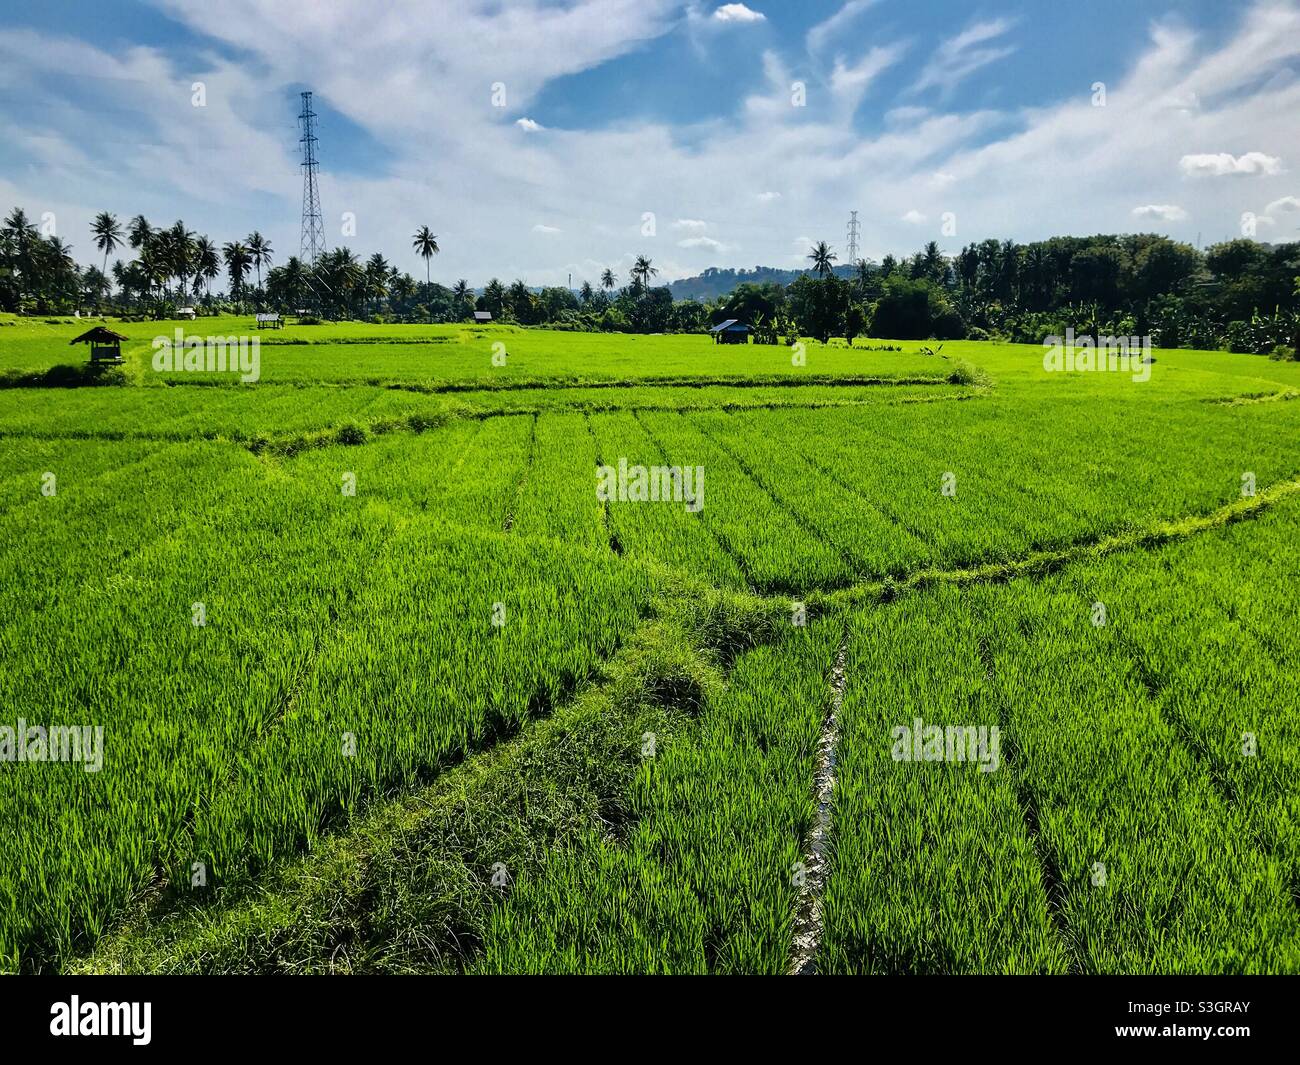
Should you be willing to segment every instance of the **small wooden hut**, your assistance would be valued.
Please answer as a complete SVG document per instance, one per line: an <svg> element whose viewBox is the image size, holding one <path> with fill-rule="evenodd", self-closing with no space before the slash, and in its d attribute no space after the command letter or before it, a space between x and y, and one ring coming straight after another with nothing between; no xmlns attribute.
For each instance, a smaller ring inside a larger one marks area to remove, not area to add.
<svg viewBox="0 0 1300 1065"><path fill-rule="evenodd" d="M84 343L91 345L90 360L91 364L105 362L122 362L120 344L130 338L102 326L96 326L70 341L70 345Z"/></svg>
<svg viewBox="0 0 1300 1065"><path fill-rule="evenodd" d="M715 343L732 344L747 344L749 339L750 326L733 318L720 323L709 330Z"/></svg>

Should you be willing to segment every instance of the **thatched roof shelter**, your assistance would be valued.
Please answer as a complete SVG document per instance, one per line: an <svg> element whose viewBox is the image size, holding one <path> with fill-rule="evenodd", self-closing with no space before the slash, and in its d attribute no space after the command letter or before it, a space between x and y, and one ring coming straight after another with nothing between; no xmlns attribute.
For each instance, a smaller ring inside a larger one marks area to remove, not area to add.
<svg viewBox="0 0 1300 1065"><path fill-rule="evenodd" d="M119 344L129 339L127 336L118 333L101 325L96 326L70 341L69 344L86 343L111 345L115 343Z"/></svg>
<svg viewBox="0 0 1300 1065"><path fill-rule="evenodd" d="M120 343L130 338L101 325L92 328L69 342L70 344L87 343L91 345L91 362L110 361L121 361Z"/></svg>

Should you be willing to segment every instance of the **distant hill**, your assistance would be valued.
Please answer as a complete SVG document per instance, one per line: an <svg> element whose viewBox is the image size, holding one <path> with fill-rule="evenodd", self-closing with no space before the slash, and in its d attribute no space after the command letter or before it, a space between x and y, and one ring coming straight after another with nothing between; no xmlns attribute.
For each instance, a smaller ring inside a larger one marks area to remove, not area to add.
<svg viewBox="0 0 1300 1065"><path fill-rule="evenodd" d="M675 300L686 299L710 300L726 295L741 283L765 284L774 282L784 286L810 271L795 269L785 269L762 266L751 268L707 268L698 276L672 281L669 286L672 296ZM836 266L835 273L842 278L849 278L853 271L850 265Z"/></svg>

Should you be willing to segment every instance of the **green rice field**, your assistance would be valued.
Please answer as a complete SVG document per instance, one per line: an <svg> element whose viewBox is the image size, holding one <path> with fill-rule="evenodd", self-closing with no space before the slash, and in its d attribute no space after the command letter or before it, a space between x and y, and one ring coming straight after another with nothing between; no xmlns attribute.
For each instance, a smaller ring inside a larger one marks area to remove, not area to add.
<svg viewBox="0 0 1300 1065"><path fill-rule="evenodd" d="M296 325L258 335L247 318L121 325L125 363L99 386L51 387L50 370L85 358L67 343L86 323L0 319L0 723L13 737L0 769L0 969L19 972L1300 973L1300 364L1221 352L1157 350L1146 382L1120 372L1046 373L1041 347L976 342L714 346L701 335L630 336L496 326ZM259 339L257 380L226 372L155 370L153 338L176 330ZM601 498L597 470L622 466L703 471L684 499ZM21 725L100 730L96 759L19 758Z"/></svg>

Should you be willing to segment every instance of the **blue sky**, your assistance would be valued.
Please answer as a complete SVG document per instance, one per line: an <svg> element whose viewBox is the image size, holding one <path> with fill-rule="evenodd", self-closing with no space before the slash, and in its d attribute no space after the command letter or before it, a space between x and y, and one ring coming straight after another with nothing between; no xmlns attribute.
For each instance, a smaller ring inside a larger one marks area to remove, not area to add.
<svg viewBox="0 0 1300 1065"><path fill-rule="evenodd" d="M606 264L623 274L636 253L650 254L667 279L711 266L798 265L810 240L827 239L842 253L848 210L858 209L865 255L907 254L933 238L947 251L987 237L1028 240L1063 232L1156 231L1207 244L1253 228L1261 239L1295 239L1300 232L1300 185L1295 176L1300 108L1300 12L1296 0L1054 3L870 0L683 4L664 0L392 0L380 5L318 0L45 0L40 5L4 3L0 29L0 210L14 204L49 218L83 261L94 261L86 226L98 209L168 224L179 217L222 242L260 228L282 260L297 250L301 186L295 116L298 89L312 87L321 117L322 194L328 240L423 273L408 235L425 222L440 235L439 280L523 277L534 285L595 278ZM192 107L193 83L203 82L204 107Z"/></svg>

